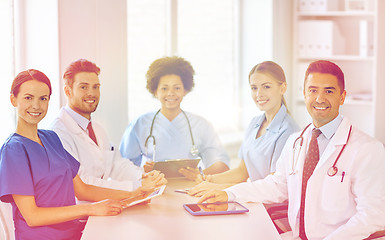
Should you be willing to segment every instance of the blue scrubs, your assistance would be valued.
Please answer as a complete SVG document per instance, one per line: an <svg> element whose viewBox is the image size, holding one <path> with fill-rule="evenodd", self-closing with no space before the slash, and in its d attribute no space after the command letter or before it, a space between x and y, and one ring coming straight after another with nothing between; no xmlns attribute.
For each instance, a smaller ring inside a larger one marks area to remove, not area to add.
<svg viewBox="0 0 385 240"><path fill-rule="evenodd" d="M247 129L244 140L239 151L239 158L244 160L249 176L250 180L253 181L264 178L269 174L275 171L276 162L279 157L288 137L293 133L299 131L299 127L293 119L287 112L286 106L282 105L280 109L272 121L266 129L266 133L258 138L256 138L258 132L265 118L265 114L253 118Z"/></svg>
<svg viewBox="0 0 385 240"><path fill-rule="evenodd" d="M155 136L156 144L155 161L164 161L168 159L197 158L191 154L192 141L190 134L190 129L186 118L182 112L170 122L160 111L154 121L152 136ZM208 168L217 161L221 161L229 166L230 157L225 152L219 139L212 126L207 120L202 117L185 111L191 125L191 132L193 136L194 142L199 151L199 156L202 160L203 168ZM145 139L149 136L152 121L156 112L150 112L141 116L137 119L129 124L122 138L120 145L120 150L123 157L129 159L139 166L140 166L142 158L142 154L145 154ZM153 141L150 139L147 146L148 151L147 155L152 158L153 156Z"/></svg>
<svg viewBox="0 0 385 240"><path fill-rule="evenodd" d="M76 204L73 183L73 179L77 174L79 167L79 162L70 155L63 147L57 135L53 131L43 130L38 130L38 134L44 146L44 147L37 143L16 133L12 134L3 145L0 151L0 197L1 201L11 203L13 208L13 218L15 226L15 235L17 240L56 239L80 239L81 226L78 220L70 221L58 224L36 227L29 227L13 200L12 194L34 196L38 207L56 207L67 206Z"/></svg>

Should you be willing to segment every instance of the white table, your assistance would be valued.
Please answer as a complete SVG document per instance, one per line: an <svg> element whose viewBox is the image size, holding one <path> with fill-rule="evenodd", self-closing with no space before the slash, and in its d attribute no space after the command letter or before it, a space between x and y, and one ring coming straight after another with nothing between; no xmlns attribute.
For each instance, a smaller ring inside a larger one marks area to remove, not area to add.
<svg viewBox="0 0 385 240"><path fill-rule="evenodd" d="M276 230L263 205L255 203L248 203L244 204L250 211L245 214L206 216L191 216L183 207L183 203L196 203L198 198L192 197L186 194L174 192L175 189L180 189L192 186L195 183L184 180L170 180L163 195L152 199L151 203L146 205L138 205L125 209L119 216L108 216L104 217L94 216L90 217L86 225L83 235L82 240L103 240L107 239L120 240L126 239L139 240L185 240L206 239L235 240L240 239L244 240L251 239L276 240L281 238Z"/></svg>

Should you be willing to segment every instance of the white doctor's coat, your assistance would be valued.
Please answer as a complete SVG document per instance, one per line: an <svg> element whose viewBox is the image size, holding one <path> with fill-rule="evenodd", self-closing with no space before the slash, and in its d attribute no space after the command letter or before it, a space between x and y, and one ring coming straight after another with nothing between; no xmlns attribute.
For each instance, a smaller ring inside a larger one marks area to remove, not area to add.
<svg viewBox="0 0 385 240"><path fill-rule="evenodd" d="M88 135L74 120L66 111L63 107L59 113L58 117L51 124L50 128L57 133L65 149L76 159L80 162L80 168L78 174L85 183L98 186L123 190L132 191L141 184L140 181L143 171L143 169L134 165L129 159L122 158L118 149L113 149L105 131L99 124L92 122L98 145L95 144Z"/></svg>
<svg viewBox="0 0 385 240"><path fill-rule="evenodd" d="M342 147L346 142L351 123L345 117L322 155L307 185L305 209L305 228L308 239L349 239L349 240L366 238L372 233L384 228L385 224L385 150L383 144L353 127L347 144L337 163L338 171L334 177L327 176L327 171L333 164ZM292 167L296 160L293 160L293 145L300 132L292 135L288 140L277 163L277 171L274 175L270 175L264 179L248 183L243 183L227 189L230 197L235 195L235 199L230 200L261 202L266 203L281 202L287 199L289 203L288 216L290 225L293 230L293 235L298 238L300 201L301 197L302 173L303 165L311 135L310 127L304 134L304 142L295 168L296 174L288 175L294 171Z"/></svg>

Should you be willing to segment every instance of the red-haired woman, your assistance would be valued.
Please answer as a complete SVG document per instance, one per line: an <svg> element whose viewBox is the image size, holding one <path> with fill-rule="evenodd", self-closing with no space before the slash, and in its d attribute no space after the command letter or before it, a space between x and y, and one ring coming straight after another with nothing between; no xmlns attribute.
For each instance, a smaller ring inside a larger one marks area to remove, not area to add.
<svg viewBox="0 0 385 240"><path fill-rule="evenodd" d="M84 184L77 174L79 167L79 162L70 155L63 147L57 135L52 131L38 129L38 124L46 115L51 92L51 85L49 79L42 72L32 69L21 72L14 80L12 85L10 101L16 109L18 118L16 132L12 134L3 145L0 151L0 200L12 204L16 239L80 239L82 227L78 219L89 215L118 215L122 210L122 204L119 200L129 198L142 197L145 192L142 188L132 192L107 189ZM92 201L96 203L76 205L75 196L80 200Z"/></svg>

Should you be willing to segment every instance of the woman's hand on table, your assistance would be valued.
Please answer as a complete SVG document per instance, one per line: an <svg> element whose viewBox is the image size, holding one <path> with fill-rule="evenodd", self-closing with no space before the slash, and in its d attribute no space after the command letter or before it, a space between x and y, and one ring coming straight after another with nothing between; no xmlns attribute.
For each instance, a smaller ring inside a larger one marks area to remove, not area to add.
<svg viewBox="0 0 385 240"><path fill-rule="evenodd" d="M160 171L153 170L153 171L146 173L142 175L142 186L145 187L151 187L153 188L158 187L167 184L167 180L164 178L164 174L159 172Z"/></svg>
<svg viewBox="0 0 385 240"><path fill-rule="evenodd" d="M186 168L181 168L179 171L179 173L186 177L188 179L195 182L199 183L205 180L205 176L202 175L198 168L192 168L188 167Z"/></svg>
<svg viewBox="0 0 385 240"><path fill-rule="evenodd" d="M155 162L151 161L147 161L143 167L145 173L148 173L152 171L154 166Z"/></svg>
<svg viewBox="0 0 385 240"><path fill-rule="evenodd" d="M121 206L126 206L130 204L130 203L138 200L143 199L150 195L156 189L153 187L149 187L144 186L137 188L135 191L131 192L131 196L125 199L123 199L119 202L123 205ZM150 203L150 200L148 200L142 203L140 204L146 204Z"/></svg>
<svg viewBox="0 0 385 240"><path fill-rule="evenodd" d="M92 216L112 216L120 214L122 211L122 205L119 201L115 200L108 199L97 202L96 202L89 204L89 211L87 215Z"/></svg>

